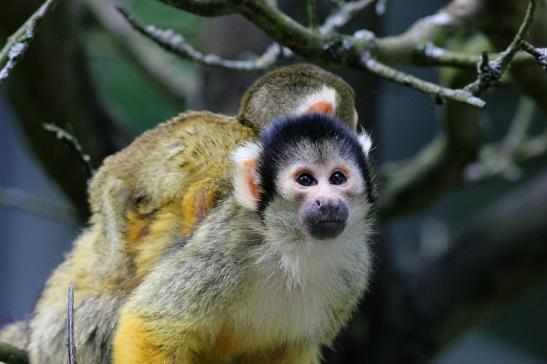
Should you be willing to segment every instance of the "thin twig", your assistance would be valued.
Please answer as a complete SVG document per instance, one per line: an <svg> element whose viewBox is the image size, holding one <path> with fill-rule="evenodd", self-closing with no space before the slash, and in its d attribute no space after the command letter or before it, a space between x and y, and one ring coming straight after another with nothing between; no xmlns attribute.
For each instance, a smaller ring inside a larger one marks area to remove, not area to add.
<svg viewBox="0 0 547 364"><path fill-rule="evenodd" d="M533 56L544 70L547 72L547 48L535 48L533 45L526 41L523 41L521 45L522 49L526 52Z"/></svg>
<svg viewBox="0 0 547 364"><path fill-rule="evenodd" d="M209 66L241 71L255 71L268 69L274 65L281 58L286 54L280 45L276 43L271 44L262 55L250 60L226 60L214 54L204 54L194 48L185 40L183 36L169 29L165 30L152 25L145 26L141 24L122 6L117 6L119 11L136 30L166 50L181 57L190 59L202 64Z"/></svg>
<svg viewBox="0 0 547 364"><path fill-rule="evenodd" d="M9 37L4 47L0 51L0 86L3 84L10 74L13 69L23 57L29 47L30 43L36 32L36 28L47 13L57 0L47 0L13 35Z"/></svg>
<svg viewBox="0 0 547 364"><path fill-rule="evenodd" d="M431 42L427 42L417 48L413 58L413 64L420 67L426 67L435 66L476 69L479 62L481 62L482 56L473 54L466 54L459 52L457 52L437 46ZM533 57L524 53L517 53L512 61L520 64L522 63L531 64L535 62ZM490 54L491 58L496 58L500 56L499 52Z"/></svg>
<svg viewBox="0 0 547 364"><path fill-rule="evenodd" d="M25 351L7 343L0 342L0 362L8 364L28 364L29 362L28 354Z"/></svg>
<svg viewBox="0 0 547 364"><path fill-rule="evenodd" d="M43 126L45 130L55 133L57 138L65 143L71 149L76 153L90 178L95 172L95 170L92 165L90 156L84 152L82 147L78 140L72 135L65 130L53 124L48 123L44 123Z"/></svg>
<svg viewBox="0 0 547 364"><path fill-rule="evenodd" d="M326 34L330 33L339 28L347 24L356 14L364 9L376 0L359 0L357 1L349 2L342 5L340 7L336 12L328 16L324 23L319 27L319 34Z"/></svg>
<svg viewBox="0 0 547 364"><path fill-rule="evenodd" d="M70 283L68 290L67 313L67 330L66 334L67 336L67 352L68 364L77 364L77 356L75 340L74 331L74 290L73 283Z"/></svg>
<svg viewBox="0 0 547 364"><path fill-rule="evenodd" d="M362 59L362 63L365 68L372 73L378 76L399 84L410 87L428 94L435 98L436 103L441 104L447 99L456 101L482 108L486 105L485 101L473 95L468 91L461 89L450 89L418 78L385 65L377 61L369 55L365 55Z"/></svg>
<svg viewBox="0 0 547 364"><path fill-rule="evenodd" d="M536 0L530 0L525 16L517 33L508 47L494 60L490 62L488 52L483 52L481 61L478 64L478 76L476 80L464 88L476 96L481 94L490 88L498 86L501 78L503 74L521 47L529 28L533 21L536 4Z"/></svg>

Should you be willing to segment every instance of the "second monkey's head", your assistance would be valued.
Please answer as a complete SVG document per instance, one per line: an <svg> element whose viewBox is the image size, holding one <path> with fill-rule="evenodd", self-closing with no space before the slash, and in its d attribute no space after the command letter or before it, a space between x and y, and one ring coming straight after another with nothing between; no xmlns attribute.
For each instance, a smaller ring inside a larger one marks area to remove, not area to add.
<svg viewBox="0 0 547 364"><path fill-rule="evenodd" d="M335 117L324 113L307 113L299 116L291 116L278 119L265 129L258 143L247 144L234 151L235 172L234 183L236 199L240 205L259 214L265 235L282 236L290 240L326 240L338 238L356 231L352 228L365 226L374 200L368 156L372 142L367 134L358 135Z"/></svg>
<svg viewBox="0 0 547 364"><path fill-rule="evenodd" d="M353 130L357 127L358 117L355 108L353 89L341 78L319 67L309 64L299 64L279 68L266 74L255 82L248 90L243 97L238 117L243 123L249 124L256 130L260 132L270 124L271 120L284 116L297 115L313 112L333 115Z"/></svg>

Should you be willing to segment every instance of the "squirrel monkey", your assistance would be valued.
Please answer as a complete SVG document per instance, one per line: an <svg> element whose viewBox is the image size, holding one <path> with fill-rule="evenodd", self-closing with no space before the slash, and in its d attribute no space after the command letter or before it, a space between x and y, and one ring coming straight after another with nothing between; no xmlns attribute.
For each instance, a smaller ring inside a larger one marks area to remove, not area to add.
<svg viewBox="0 0 547 364"><path fill-rule="evenodd" d="M265 129L258 143L247 143L233 152L233 190L209 214L182 246L174 247L136 289L122 308L114 341L114 364L161 363L199 364L232 363L316 364L320 362L320 347L331 343L334 337L349 318L366 286L371 263L367 241L370 231L373 196L369 165L367 158L371 145L369 137L365 134L359 136L332 116L314 113L281 118Z"/></svg>
<svg viewBox="0 0 547 364"><path fill-rule="evenodd" d="M295 65L274 70L255 82L244 95L239 113L234 117L206 112L186 112L145 133L123 150L107 158L89 184L89 197L92 214L89 227L82 232L64 261L50 277L36 306L27 331L27 323L20 323L0 335L6 342L15 337L15 328L25 328L24 336L18 333L18 343L28 337L28 348L32 363L65 363L66 292L71 281L75 286L75 333L80 363L110 363L112 336L117 322L118 310L131 292L138 286L161 257L185 240L208 213L230 190L230 152L245 142L256 140L258 135L274 118L285 115L297 115L308 112L322 112L335 115L353 130L357 125L352 88L338 77L313 65Z"/></svg>

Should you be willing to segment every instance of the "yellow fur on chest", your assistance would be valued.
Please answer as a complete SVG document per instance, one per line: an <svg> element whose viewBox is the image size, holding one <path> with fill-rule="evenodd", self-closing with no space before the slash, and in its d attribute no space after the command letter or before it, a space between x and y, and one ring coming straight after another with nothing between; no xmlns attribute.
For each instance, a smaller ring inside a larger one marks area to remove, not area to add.
<svg viewBox="0 0 547 364"><path fill-rule="evenodd" d="M246 332L235 330L233 325L225 324L213 331L208 327L179 332L159 332L152 328L148 327L140 317L126 313L122 315L114 345L114 364L151 363L173 364L177 363L192 364L314 364L319 362L319 353L317 348L311 348L299 343L263 342L250 331Z"/></svg>
<svg viewBox="0 0 547 364"><path fill-rule="evenodd" d="M264 342L262 335L258 335L252 330L235 330L233 325L228 324L224 324L217 333L212 341L210 350L206 350L209 354L204 355L208 358L206 362L217 363L221 363L225 362L230 363L234 362L257 363L281 363L293 357L298 350L298 345L279 341L271 342Z"/></svg>

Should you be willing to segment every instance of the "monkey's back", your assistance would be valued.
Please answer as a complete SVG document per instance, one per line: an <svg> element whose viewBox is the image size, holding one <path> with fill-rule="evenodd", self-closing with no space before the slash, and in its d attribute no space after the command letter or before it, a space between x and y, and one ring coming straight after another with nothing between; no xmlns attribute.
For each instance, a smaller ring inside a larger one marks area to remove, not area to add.
<svg viewBox="0 0 547 364"><path fill-rule="evenodd" d="M81 362L98 363L109 362L112 332L115 328L119 308L129 294L146 277L150 270L170 248L180 242L180 235L187 235L208 213L229 188L230 153L237 146L256 137L256 133L250 127L242 125L236 118L205 112L187 112L144 133L123 150L107 158L90 183L89 195L92 211L91 226L75 242L72 251L49 279L32 318L29 348L32 360L43 363L61 363L65 361L65 347L66 293L69 283L73 283L75 290L75 334ZM146 202L138 206L140 198Z"/></svg>
<svg viewBox="0 0 547 364"><path fill-rule="evenodd" d="M251 127L244 125L236 118L203 111L201 112L186 112L175 117L142 134L130 145L121 151L106 159L103 166L91 183L90 196L92 207L100 204L96 197L101 195L101 191L106 180L101 174L112 175L134 186L137 191L159 204L181 198L183 216L183 232L185 236L202 219L226 189L229 182L228 173L230 169L230 152L242 143L256 139L256 133Z"/></svg>
<svg viewBox="0 0 547 364"><path fill-rule="evenodd" d="M240 123L237 119L213 114L207 112L197 113L200 118L193 118L185 121L179 135L181 151L177 158L181 167L187 172L184 183L186 187L182 199L183 223L182 234L187 236L193 229L207 214L228 190L231 182L229 176L231 160L230 153L240 145L256 138L256 132L251 128Z"/></svg>

